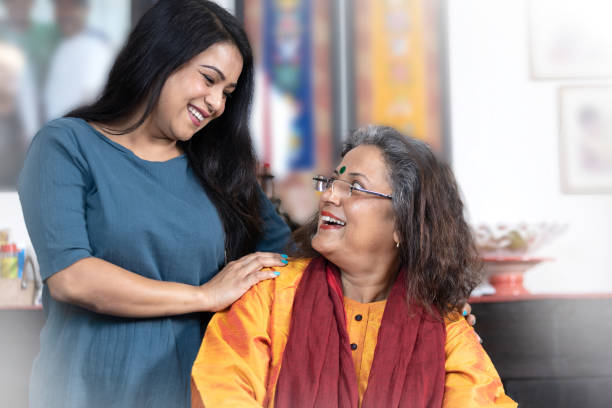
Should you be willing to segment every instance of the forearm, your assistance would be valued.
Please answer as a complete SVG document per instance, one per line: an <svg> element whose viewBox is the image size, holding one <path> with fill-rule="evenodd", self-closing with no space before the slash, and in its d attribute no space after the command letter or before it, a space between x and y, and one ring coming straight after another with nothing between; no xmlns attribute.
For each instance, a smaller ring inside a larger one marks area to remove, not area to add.
<svg viewBox="0 0 612 408"><path fill-rule="evenodd" d="M140 318L175 315L208 310L207 294L203 288L174 282L167 282L146 278L101 259L92 257L83 259L50 277L46 282L54 299L63 302L71 303L98 313L126 317L133 317Z"/></svg>

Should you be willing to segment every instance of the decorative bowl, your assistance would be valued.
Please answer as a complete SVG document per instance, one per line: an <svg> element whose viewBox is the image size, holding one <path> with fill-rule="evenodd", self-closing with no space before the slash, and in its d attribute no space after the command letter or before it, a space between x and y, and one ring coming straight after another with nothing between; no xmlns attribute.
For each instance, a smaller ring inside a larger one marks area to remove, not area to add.
<svg viewBox="0 0 612 408"><path fill-rule="evenodd" d="M485 257L494 256L508 256L512 257L519 256L526 256L532 253L561 234L567 228L567 224L541 222L532 224L525 223L509 224L500 223L495 225L491 225L482 223L477 225L473 228L477 247L481 256Z"/></svg>
<svg viewBox="0 0 612 408"><path fill-rule="evenodd" d="M523 276L527 270L543 261L553 260L551 258L537 257L533 255L535 251L552 240L563 232L568 227L564 224L543 222L532 224L525 223L511 224L499 224L495 225L479 224L473 229L477 248L482 259L486 280L480 287L476 289L474 294L520 295L529 293L523 285Z"/></svg>

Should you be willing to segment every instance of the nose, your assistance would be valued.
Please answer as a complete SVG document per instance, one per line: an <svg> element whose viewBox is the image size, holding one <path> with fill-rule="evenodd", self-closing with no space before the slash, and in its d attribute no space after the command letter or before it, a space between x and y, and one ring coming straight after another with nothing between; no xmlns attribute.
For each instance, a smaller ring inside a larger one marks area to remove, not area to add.
<svg viewBox="0 0 612 408"><path fill-rule="evenodd" d="M335 192L333 190L332 186L331 186L321 194L321 200L327 202L328 202L334 205L339 206L341 201L341 197Z"/></svg>
<svg viewBox="0 0 612 408"><path fill-rule="evenodd" d="M224 98L223 89L212 89L205 97L205 102L208 108L213 115L218 115L223 112L225 102Z"/></svg>

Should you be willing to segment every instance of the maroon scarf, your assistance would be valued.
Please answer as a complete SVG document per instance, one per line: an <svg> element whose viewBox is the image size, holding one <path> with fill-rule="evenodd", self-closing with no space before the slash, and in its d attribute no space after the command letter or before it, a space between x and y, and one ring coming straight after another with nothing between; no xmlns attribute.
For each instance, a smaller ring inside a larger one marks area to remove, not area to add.
<svg viewBox="0 0 612 408"><path fill-rule="evenodd" d="M275 408L357 408L359 399L357 379L355 373L347 330L339 272L336 266L320 257L312 260L303 275L294 300L289 336L285 350L276 390ZM443 323L430 316L419 306L407 304L404 273L400 273L390 292L382 319L367 388L362 401L362 408L385 407L436 408L442 406L445 378L445 328Z"/></svg>

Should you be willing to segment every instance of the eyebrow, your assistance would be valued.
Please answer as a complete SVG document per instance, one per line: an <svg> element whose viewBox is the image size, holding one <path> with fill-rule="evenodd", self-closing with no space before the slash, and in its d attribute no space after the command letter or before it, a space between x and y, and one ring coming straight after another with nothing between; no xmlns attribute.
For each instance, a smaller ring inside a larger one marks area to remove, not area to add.
<svg viewBox="0 0 612 408"><path fill-rule="evenodd" d="M366 181L370 182L369 178L364 174L356 172L352 172L347 174L350 176L354 176L352 177L358 176L363 177ZM334 175L339 175L339 174L337 170L335 170L333 171Z"/></svg>
<svg viewBox="0 0 612 408"><path fill-rule="evenodd" d="M354 177L357 176L363 177L365 180L369 182L370 181L368 177L364 174L355 172L351 172L350 174L349 172L349 175Z"/></svg>
<svg viewBox="0 0 612 408"><path fill-rule="evenodd" d="M210 65L199 65L202 67L208 68L213 70L218 73L219 77L220 75L221 80L225 81L226 79L226 78L222 71L217 68L217 67ZM237 85L237 83L230 83L229 86L234 87L238 86Z"/></svg>

